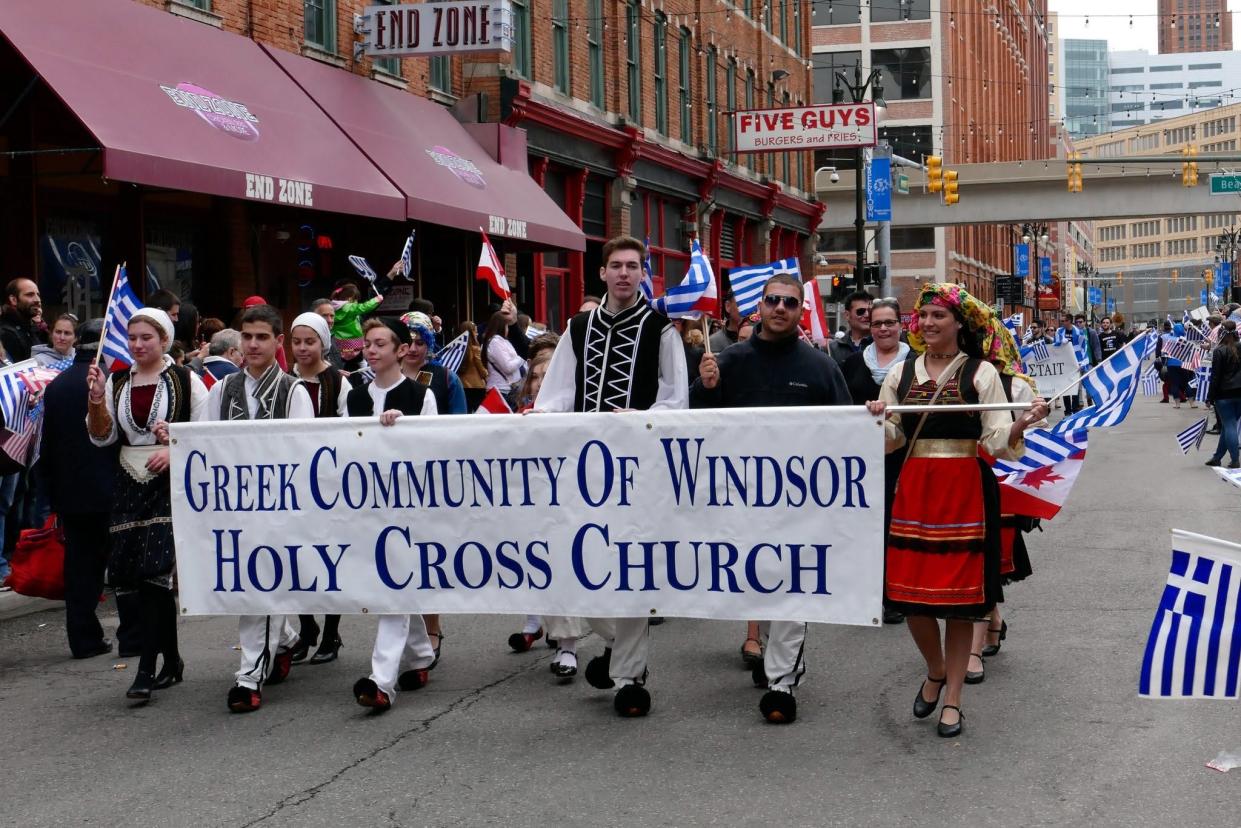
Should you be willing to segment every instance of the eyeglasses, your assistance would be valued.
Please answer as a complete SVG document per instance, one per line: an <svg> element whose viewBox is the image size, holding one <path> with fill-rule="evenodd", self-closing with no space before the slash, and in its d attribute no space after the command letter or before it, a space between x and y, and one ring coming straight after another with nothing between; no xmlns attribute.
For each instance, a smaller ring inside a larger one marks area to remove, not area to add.
<svg viewBox="0 0 1241 828"><path fill-rule="evenodd" d="M764 295L762 300L764 304L773 309L777 307L781 304L788 310L792 310L802 306L802 299L791 296L772 295Z"/></svg>
<svg viewBox="0 0 1241 828"><path fill-rule="evenodd" d="M876 321L871 321L871 328L878 328L895 327L900 324L898 320L880 320Z"/></svg>

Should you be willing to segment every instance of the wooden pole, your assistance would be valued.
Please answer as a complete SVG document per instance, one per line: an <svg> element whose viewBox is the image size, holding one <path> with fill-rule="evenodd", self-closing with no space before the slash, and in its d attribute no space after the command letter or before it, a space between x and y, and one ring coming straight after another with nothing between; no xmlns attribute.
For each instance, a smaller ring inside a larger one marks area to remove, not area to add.
<svg viewBox="0 0 1241 828"><path fill-rule="evenodd" d="M107 302L104 308L104 323L95 362L96 366L100 365L102 360L104 347L107 337L110 319L110 309L121 270L127 263L123 263L118 265L114 273L114 278L110 290Z"/></svg>
<svg viewBox="0 0 1241 828"><path fill-rule="evenodd" d="M898 414L932 412L937 413L958 413L996 411L1024 411L1033 408L1033 403L1015 402L1017 403L994 403L934 405L893 405L885 407L885 414Z"/></svg>
<svg viewBox="0 0 1241 828"><path fill-rule="evenodd" d="M712 348L710 342L710 328L708 316L704 313L700 318L704 340L705 354L713 354Z"/></svg>

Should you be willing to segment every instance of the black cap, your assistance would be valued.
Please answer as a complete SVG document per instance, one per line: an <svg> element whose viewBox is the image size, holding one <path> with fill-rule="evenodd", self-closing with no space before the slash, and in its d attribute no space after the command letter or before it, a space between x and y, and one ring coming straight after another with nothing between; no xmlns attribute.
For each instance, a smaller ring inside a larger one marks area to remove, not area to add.
<svg viewBox="0 0 1241 828"><path fill-rule="evenodd" d="M412 335L407 325L399 319L389 316L382 316L377 319L393 332L398 346L402 344L408 345L412 345Z"/></svg>
<svg viewBox="0 0 1241 828"><path fill-rule="evenodd" d="M101 318L94 318L86 321L80 324L76 332L78 340L76 345L80 347L98 344L102 335L105 321Z"/></svg>

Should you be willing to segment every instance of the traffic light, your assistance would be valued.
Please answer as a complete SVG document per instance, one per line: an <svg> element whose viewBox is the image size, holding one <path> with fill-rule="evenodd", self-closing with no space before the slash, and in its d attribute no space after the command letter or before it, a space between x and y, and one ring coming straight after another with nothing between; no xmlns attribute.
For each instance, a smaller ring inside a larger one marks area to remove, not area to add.
<svg viewBox="0 0 1241 828"><path fill-rule="evenodd" d="M958 179L959 173L955 170L945 170L943 173L943 200L944 204L950 206L959 202L958 185Z"/></svg>
<svg viewBox="0 0 1241 828"><path fill-rule="evenodd" d="M831 275L831 290L828 299L829 302L840 302L849 291L845 279L842 275L836 274Z"/></svg>
<svg viewBox="0 0 1241 828"><path fill-rule="evenodd" d="M943 158L939 156L925 156L925 161L927 180L927 188L929 192L936 193L941 192L943 188L943 179L944 175L943 166Z"/></svg>
<svg viewBox="0 0 1241 828"><path fill-rule="evenodd" d="M1067 165L1067 188L1069 193L1081 193L1083 188L1082 167L1080 160L1080 153L1074 152L1069 154L1069 162Z"/></svg>
<svg viewBox="0 0 1241 828"><path fill-rule="evenodd" d="M1196 158L1196 148L1184 147L1181 152L1184 159L1182 166L1182 182L1183 186L1188 187L1196 186L1198 182L1198 165L1196 160L1191 160Z"/></svg>

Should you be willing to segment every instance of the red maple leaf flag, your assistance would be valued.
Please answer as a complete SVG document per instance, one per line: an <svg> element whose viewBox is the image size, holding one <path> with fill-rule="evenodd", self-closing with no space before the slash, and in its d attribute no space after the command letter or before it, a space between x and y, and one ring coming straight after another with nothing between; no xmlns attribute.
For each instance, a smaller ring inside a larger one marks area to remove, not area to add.
<svg viewBox="0 0 1241 828"><path fill-rule="evenodd" d="M1017 474L1012 474L1000 480L1001 512L1045 519L1053 518L1059 512L1069 495L1084 461L1085 451L1081 450L1064 460L1052 465Z"/></svg>
<svg viewBox="0 0 1241 828"><path fill-rule="evenodd" d="M825 316L823 303L816 279L810 278L804 285L803 315L801 321L801 326L815 343L822 344L831 339Z"/></svg>
<svg viewBox="0 0 1241 828"><path fill-rule="evenodd" d="M486 234L480 229L482 236L482 247L476 273L476 279L487 281L493 291L502 301L510 298L510 288L502 266Z"/></svg>
<svg viewBox="0 0 1241 828"><path fill-rule="evenodd" d="M511 414L513 411L497 388L493 388L488 390L478 408L475 412L477 414Z"/></svg>

